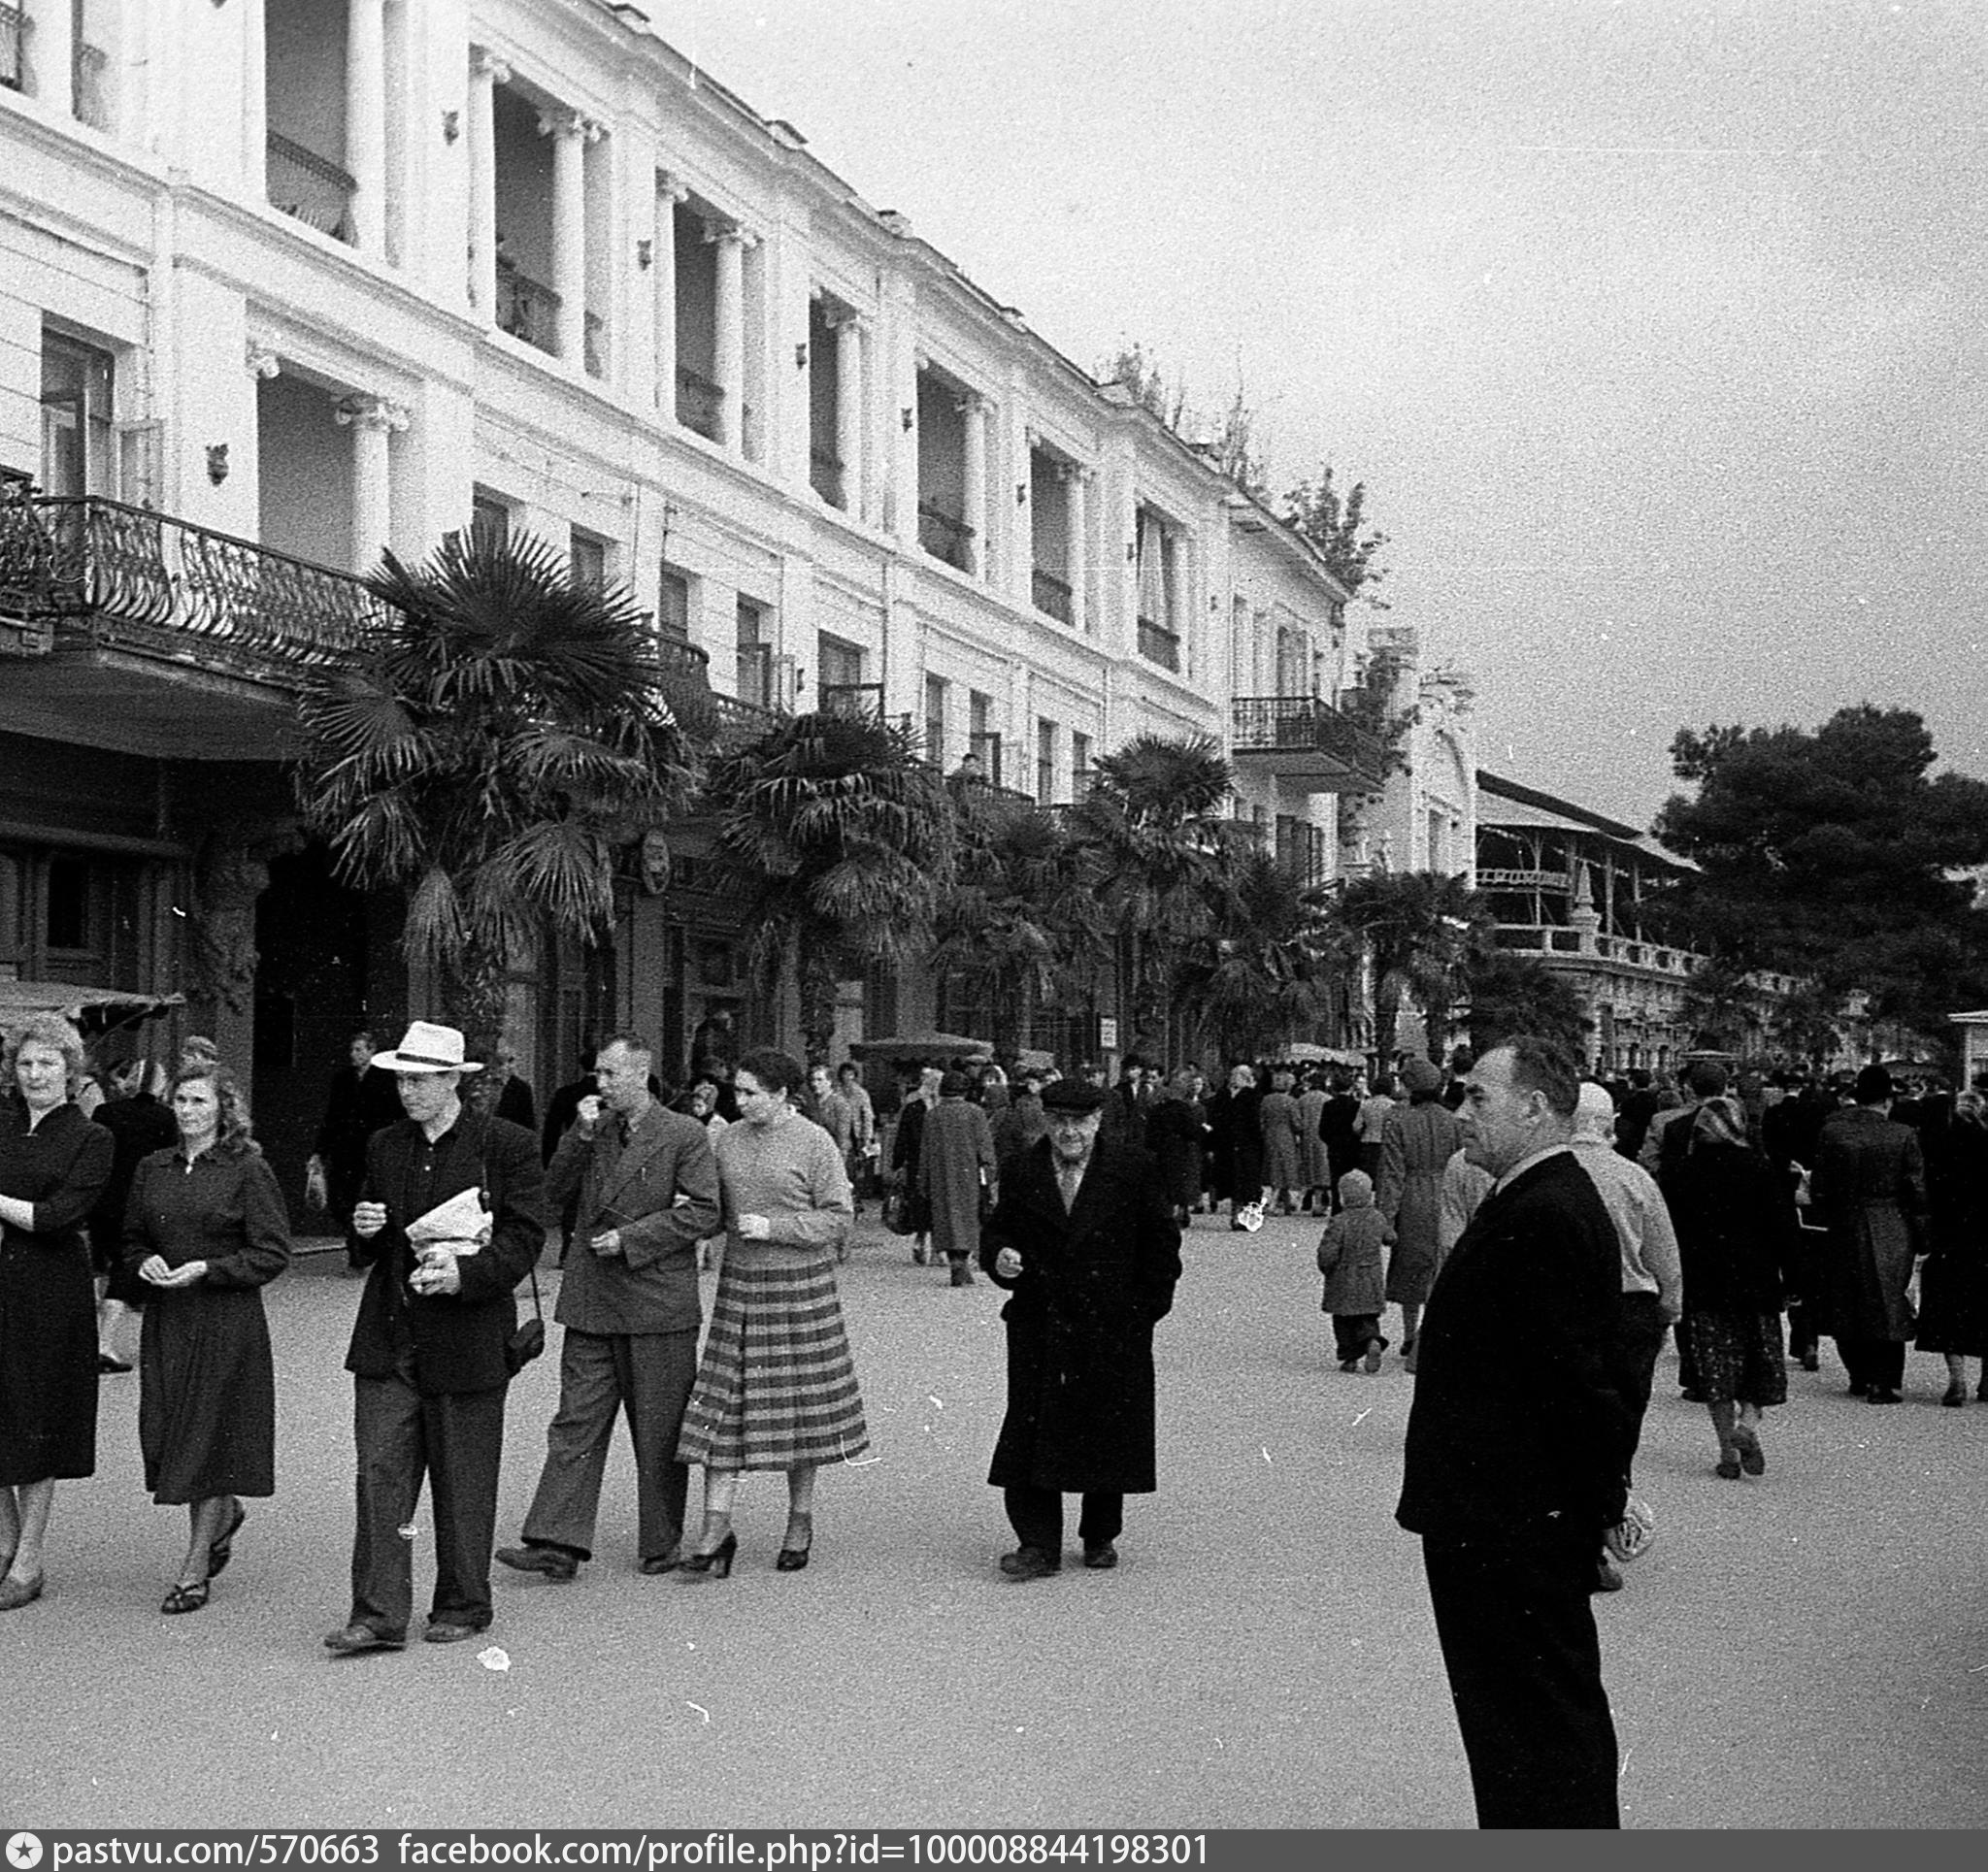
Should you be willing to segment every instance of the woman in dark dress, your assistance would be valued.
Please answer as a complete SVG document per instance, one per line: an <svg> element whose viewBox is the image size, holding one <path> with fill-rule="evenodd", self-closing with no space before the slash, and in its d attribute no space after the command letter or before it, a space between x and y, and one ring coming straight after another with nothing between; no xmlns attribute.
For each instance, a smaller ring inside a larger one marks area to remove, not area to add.
<svg viewBox="0 0 1988 1872"><path fill-rule="evenodd" d="M0 1073L7 1095L0 1099L0 1612L16 1610L41 1597L44 1580L44 1545L56 1481L93 1474L98 1384L96 1300L84 1222L111 1174L114 1147L110 1133L86 1119L71 1098L85 1069L83 1042L75 1028L55 1015L41 1015L24 1022L8 1044Z"/></svg>
<svg viewBox="0 0 1988 1872"><path fill-rule="evenodd" d="M1351 1090L1351 1081L1344 1073L1335 1073L1329 1085L1328 1096L1317 1125L1327 1159L1331 1210L1337 1214L1340 1206L1338 1192L1341 1177L1360 1167L1359 1139L1355 1130L1361 1102Z"/></svg>
<svg viewBox="0 0 1988 1872"><path fill-rule="evenodd" d="M1729 1479L1764 1473L1765 1461L1758 1435L1762 1409L1786 1401L1785 1361L1781 1333L1784 1272L1796 1225L1790 1189L1746 1137L1744 1117L1736 1100L1720 1096L1704 1101L1692 1122L1690 1145L1676 1159L1664 1187L1678 1239L1684 1293L1682 1333L1688 1345L1698 1395L1708 1408L1719 1443L1718 1475Z"/></svg>
<svg viewBox="0 0 1988 1872"><path fill-rule="evenodd" d="M239 1088L224 1067L197 1064L178 1074L171 1099L181 1143L143 1159L134 1177L122 1236L125 1266L153 1294L145 1311L141 1347L140 1438L147 1485L158 1504L189 1506L189 1544L178 1580L161 1603L164 1614L182 1614L203 1609L245 1518L241 1496L267 1497L274 1493L275 1388L272 1352L260 1289L287 1267L290 1249L285 1208L273 1174L252 1138Z"/></svg>
<svg viewBox="0 0 1988 1872"><path fill-rule="evenodd" d="M1945 1128L1934 1159L1939 1172L1932 1181L1933 1249L1923 1265L1916 1348L1944 1355L1949 1382L1940 1402L1953 1408L1967 1405L1967 1361L1971 1358L1984 1362L1975 1396L1988 1400L1988 1100L1970 1090L1955 1098L1951 1123Z"/></svg>
<svg viewBox="0 0 1988 1872"><path fill-rule="evenodd" d="M1203 1177L1204 1143L1207 1128L1203 1107L1193 1094L1198 1075L1191 1067L1180 1067L1172 1075L1161 1101L1153 1106L1146 1123L1146 1145L1157 1162L1168 1203L1178 1226L1188 1228L1193 1210L1199 1205Z"/></svg>

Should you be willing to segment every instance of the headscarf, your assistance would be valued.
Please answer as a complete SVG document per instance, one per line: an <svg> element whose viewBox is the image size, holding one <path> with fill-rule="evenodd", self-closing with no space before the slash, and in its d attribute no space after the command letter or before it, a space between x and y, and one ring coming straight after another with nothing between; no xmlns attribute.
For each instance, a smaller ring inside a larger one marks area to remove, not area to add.
<svg viewBox="0 0 1988 1872"><path fill-rule="evenodd" d="M1728 1096L1721 1095L1705 1100L1699 1107L1694 1122L1695 1141L1744 1147L1749 1146L1743 1116L1737 1100Z"/></svg>

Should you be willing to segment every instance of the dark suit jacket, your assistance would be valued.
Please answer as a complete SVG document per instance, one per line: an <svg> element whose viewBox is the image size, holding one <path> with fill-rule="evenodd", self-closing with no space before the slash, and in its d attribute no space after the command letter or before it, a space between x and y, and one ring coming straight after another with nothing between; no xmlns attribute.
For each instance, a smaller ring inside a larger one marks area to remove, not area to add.
<svg viewBox="0 0 1988 1872"><path fill-rule="evenodd" d="M453 1129L437 1141L437 1174L427 1201L414 1203L409 1191L428 1143L419 1126L408 1118L375 1133L368 1144L366 1178L359 1200L381 1200L388 1210L387 1226L370 1239L348 1236L352 1258L370 1268L345 1364L355 1375L383 1378L396 1372L403 1350L412 1347L414 1384L424 1396L484 1391L508 1382L505 1343L517 1322L513 1291L534 1265L545 1242L544 1175L534 1138L517 1127L465 1110ZM418 1214L457 1192L482 1187L494 1219L492 1238L478 1254L460 1260L461 1291L456 1295L418 1296L406 1285L415 1264L404 1231Z"/></svg>
<svg viewBox="0 0 1988 1872"><path fill-rule="evenodd" d="M1074 1491L1150 1492L1156 1484L1153 1325L1170 1311L1181 1269L1180 1237L1152 1157L1100 1136L1072 1210L1065 1212L1047 1138L1011 1162L996 1207L981 1232L980 1260L992 1278L1011 1293L1004 1311L1009 1342L1009 1406L989 1473L990 1484ZM1005 1245L1021 1254L1024 1271L1011 1282L995 1272L996 1258Z"/></svg>
<svg viewBox="0 0 1988 1872"><path fill-rule="evenodd" d="M1574 1155L1564 1150L1541 1161L1485 1199L1440 1272L1418 1329L1416 1383L1407 1432L1399 1523L1413 1532L1444 1538L1522 1539L1560 1525L1601 1529L1621 1520L1626 1491L1621 1459L1627 1417L1607 1357L1620 1309L1621 1266L1618 1239L1593 1181Z"/></svg>
<svg viewBox="0 0 1988 1872"><path fill-rule="evenodd" d="M547 1199L558 1209L578 1197L575 1227L555 1316L567 1327L601 1335L695 1331L701 1321L696 1244L719 1231L719 1186L715 1161L706 1127L652 1100L622 1146L610 1116L604 1116L589 1137L574 1128L562 1138L547 1173ZM620 1231L620 1253L604 1257L591 1249L592 1236L612 1229Z"/></svg>

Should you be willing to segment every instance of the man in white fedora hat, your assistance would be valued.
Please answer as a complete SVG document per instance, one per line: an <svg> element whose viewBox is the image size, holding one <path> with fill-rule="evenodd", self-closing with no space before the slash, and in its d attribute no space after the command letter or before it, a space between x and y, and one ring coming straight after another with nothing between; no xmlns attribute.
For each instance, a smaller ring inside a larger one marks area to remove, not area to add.
<svg viewBox="0 0 1988 1872"><path fill-rule="evenodd" d="M350 1614L323 1642L338 1656L403 1647L413 1605L413 1544L406 1534L427 1478L436 1540L436 1584L424 1638L436 1644L467 1640L492 1622L490 1580L509 1364L506 1346L517 1324L513 1291L534 1265L545 1242L542 1167L535 1138L514 1124L466 1111L459 1093L463 1076L480 1070L457 1029L415 1020L398 1047L373 1061L395 1075L405 1119L374 1133L348 1239L353 1261L370 1268L345 1364L354 1374L357 1490ZM409 1226L463 1193L475 1193L489 1238L420 1244L410 1240Z"/></svg>

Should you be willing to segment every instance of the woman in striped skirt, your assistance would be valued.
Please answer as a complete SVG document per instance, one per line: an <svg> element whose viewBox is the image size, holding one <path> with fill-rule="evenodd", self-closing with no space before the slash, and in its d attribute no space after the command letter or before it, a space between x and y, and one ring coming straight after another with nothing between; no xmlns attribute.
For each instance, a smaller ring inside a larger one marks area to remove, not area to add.
<svg viewBox="0 0 1988 1872"><path fill-rule="evenodd" d="M737 1544L730 1518L742 1470L782 1469L788 1477L790 1515L776 1567L792 1572L807 1566L812 1545L815 1472L820 1463L850 1460L868 1447L865 1419L837 1294L834 1266L852 1221L851 1186L832 1136L794 1107L805 1078L798 1061L771 1049L749 1052L737 1067L734 1087L740 1118L713 1142L721 1179L726 1244L709 1335L679 1441L679 1461L705 1466L705 1525L696 1550L682 1561L688 1576L728 1576Z"/></svg>

